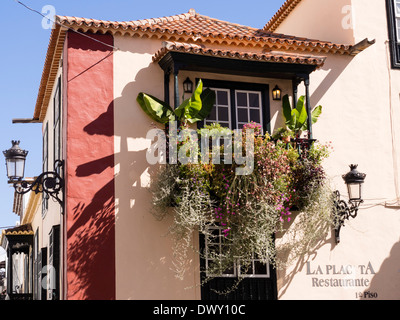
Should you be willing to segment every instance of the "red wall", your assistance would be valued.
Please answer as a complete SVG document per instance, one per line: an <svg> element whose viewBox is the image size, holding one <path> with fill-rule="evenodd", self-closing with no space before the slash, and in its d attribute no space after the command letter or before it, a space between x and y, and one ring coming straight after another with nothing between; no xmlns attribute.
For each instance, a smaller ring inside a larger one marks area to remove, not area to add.
<svg viewBox="0 0 400 320"><path fill-rule="evenodd" d="M66 140L66 238L66 271L67 299L104 300L115 299L115 216L114 193L114 145L113 90L113 52L111 48L74 32L68 32L66 44L67 58L64 57L64 66L67 71L67 83L65 87L67 91ZM89 36L113 46L113 37L109 35L95 35Z"/></svg>

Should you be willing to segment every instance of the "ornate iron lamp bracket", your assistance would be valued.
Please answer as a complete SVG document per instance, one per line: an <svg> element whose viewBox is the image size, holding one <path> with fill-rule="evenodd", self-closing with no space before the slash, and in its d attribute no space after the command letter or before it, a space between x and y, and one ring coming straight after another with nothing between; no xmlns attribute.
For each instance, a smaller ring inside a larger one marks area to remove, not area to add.
<svg viewBox="0 0 400 320"><path fill-rule="evenodd" d="M355 218L358 213L358 209L363 200L351 200L347 203L341 199L339 191L335 191L333 195L334 196L335 224L335 236L336 244L340 243L340 231L342 226L344 226L345 220L349 220L350 217Z"/></svg>
<svg viewBox="0 0 400 320"><path fill-rule="evenodd" d="M24 181L18 181L13 184L15 191L19 194L25 194L31 191L36 193L43 193L47 199L51 197L58 202L63 209L64 200L60 196L60 191L62 191L64 187L64 180L59 174L58 169L64 167L64 161L60 160L56 160L54 166L54 171L48 171L41 174L32 182L23 180Z"/></svg>

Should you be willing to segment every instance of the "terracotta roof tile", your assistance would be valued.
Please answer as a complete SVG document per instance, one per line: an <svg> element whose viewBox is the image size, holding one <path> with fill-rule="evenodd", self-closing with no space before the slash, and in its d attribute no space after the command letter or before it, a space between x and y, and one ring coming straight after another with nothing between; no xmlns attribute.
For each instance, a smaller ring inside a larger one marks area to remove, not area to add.
<svg viewBox="0 0 400 320"><path fill-rule="evenodd" d="M31 224L29 223L30 224L26 224L14 227L9 229L3 230L2 231L0 235L0 245L4 247L4 245L3 240L4 240L6 236L10 236L29 235L34 235L34 233Z"/></svg>
<svg viewBox="0 0 400 320"><path fill-rule="evenodd" d="M327 58L325 57L283 52L273 52L275 51L265 52L239 51L234 49L230 50L213 48L207 47L204 45L188 43L165 41L162 47L153 57L153 62L159 62L167 53L172 51L177 52L182 52L194 54L207 55L228 58L246 60L250 60L282 63L315 65L321 67Z"/></svg>
<svg viewBox="0 0 400 320"><path fill-rule="evenodd" d="M302 0L286 0L281 7L275 14L268 22L264 27L264 30L272 32L274 32L279 26L286 18L295 8L301 1Z"/></svg>
<svg viewBox="0 0 400 320"><path fill-rule="evenodd" d="M33 230L31 224L26 224L24 225L16 226L16 227L9 229L3 230L3 234L6 235L29 235L33 234Z"/></svg>
<svg viewBox="0 0 400 320"><path fill-rule="evenodd" d="M165 39L175 41L177 36L196 38L196 41L203 41L214 42L233 41L237 44L241 43L246 45L255 46L270 47L275 49L320 51L325 52L346 54L350 47L349 45L337 44L329 42L274 33L270 31L237 24L208 17L197 13L192 8L188 13L166 17L123 22L88 19L82 18L63 16L57 16L57 22L65 26L76 30L96 32L109 32L113 33L120 32L160 34L160 37L175 38L173 39Z"/></svg>
<svg viewBox="0 0 400 320"><path fill-rule="evenodd" d="M197 13L192 8L188 13L166 17L131 21L111 21L62 16L56 16L56 24L51 35L34 113L33 120L39 122L43 121L45 116L59 64L61 58L66 31L70 29L77 31L99 33L123 34L155 37L161 40L203 43L221 45L229 45L233 47L244 46L248 48L256 47L270 51L279 50L303 53L304 52L342 54L357 54L359 49L353 46L273 33L265 29L258 29L211 18ZM297 0L286 0L288 4Z"/></svg>

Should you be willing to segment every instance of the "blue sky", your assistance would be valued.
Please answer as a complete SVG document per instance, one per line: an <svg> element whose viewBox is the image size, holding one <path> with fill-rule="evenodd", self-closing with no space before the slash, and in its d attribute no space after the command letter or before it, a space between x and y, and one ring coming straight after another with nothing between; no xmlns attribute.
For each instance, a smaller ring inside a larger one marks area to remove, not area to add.
<svg viewBox="0 0 400 320"><path fill-rule="evenodd" d="M2 7L0 13L1 39L0 62L0 106L1 110L0 123L0 141L1 151L11 148L11 140L21 140L20 147L29 151L25 173L25 177L31 177L41 173L42 142L41 135L42 124L12 124L12 118L32 118L51 30L42 27L42 17L35 13L28 10L14 0L2 0ZM284 2L284 0L249 0L245 1L231 0L176 1L154 0L150 1L136 0L54 0L20 0L26 5L40 12L47 5L51 5L55 8L56 14L99 19L124 21L160 17L189 12L189 8L194 8L198 13L223 20L258 28L262 28L265 24ZM7 185L5 164L0 172L0 227L13 226L19 217L12 213L13 195L13 188Z"/></svg>

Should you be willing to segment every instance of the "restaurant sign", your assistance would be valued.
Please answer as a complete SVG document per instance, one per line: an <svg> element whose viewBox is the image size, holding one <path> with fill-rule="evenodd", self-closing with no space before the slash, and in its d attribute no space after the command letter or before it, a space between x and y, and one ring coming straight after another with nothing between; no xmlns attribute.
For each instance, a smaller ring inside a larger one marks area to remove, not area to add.
<svg viewBox="0 0 400 320"><path fill-rule="evenodd" d="M377 298L378 294L368 291L364 292L358 291L368 288L371 280L371 276L375 275L375 271L371 263L358 265L335 265L331 264L323 265L314 265L310 262L307 262L306 267L306 275L310 276L312 288L355 288L359 289L356 293L356 298Z"/></svg>

